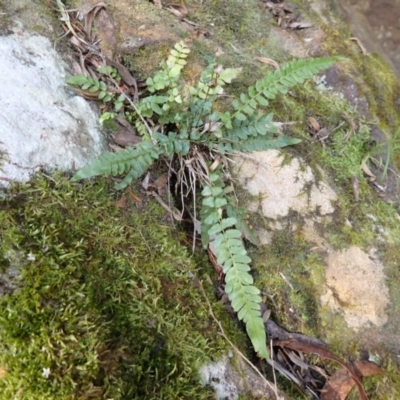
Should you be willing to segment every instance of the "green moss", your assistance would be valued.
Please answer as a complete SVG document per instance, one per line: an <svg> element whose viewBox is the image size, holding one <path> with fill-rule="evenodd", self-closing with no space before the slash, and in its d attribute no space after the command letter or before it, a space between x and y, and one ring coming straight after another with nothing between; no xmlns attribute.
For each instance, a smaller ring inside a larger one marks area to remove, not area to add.
<svg viewBox="0 0 400 400"><path fill-rule="evenodd" d="M63 177L48 178L42 175L30 184L16 186L10 191L8 200L2 200L0 215L0 257L2 268L0 285L0 367L7 367L7 373L0 381L1 399L136 399L212 398L210 392L198 386L197 368L200 363L220 355L225 348L192 277L203 273L181 244L174 237L182 237L168 222L163 210L152 202L142 206L132 201L123 209L118 209L110 196L111 183L103 180L76 186ZM223 319L229 336L238 329L228 321L221 308L216 306L216 314ZM243 341L243 335L239 332L234 340Z"/></svg>
<svg viewBox="0 0 400 400"><path fill-rule="evenodd" d="M273 310L273 319L283 326L288 330L306 332L313 335L317 334L317 318L319 306L316 302L318 298L318 284L322 282L324 269L323 262L320 256L311 250L312 245L307 242L299 230L292 230L288 228L273 233L271 244L263 247L257 256L253 254L255 261L255 267L258 273L257 286L267 294L267 303Z"/></svg>

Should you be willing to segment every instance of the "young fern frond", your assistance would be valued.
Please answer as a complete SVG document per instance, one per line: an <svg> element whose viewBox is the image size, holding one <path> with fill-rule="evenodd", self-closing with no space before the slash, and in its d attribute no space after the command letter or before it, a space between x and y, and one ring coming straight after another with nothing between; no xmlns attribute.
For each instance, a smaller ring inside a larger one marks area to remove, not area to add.
<svg viewBox="0 0 400 400"><path fill-rule="evenodd" d="M226 191L220 171L215 171L210 174L210 185L206 185L202 191L203 199L201 212L203 245L207 246L208 244L217 258L217 263L223 267L226 285L225 290L239 319L245 323L247 332L255 350L261 357L268 358L268 353L266 345L266 334L260 308L261 299L260 292L254 285L253 279L250 273L250 265L251 260L248 256L242 240L242 233L236 228L237 220L233 217L224 218L223 211L227 204Z"/></svg>
<svg viewBox="0 0 400 400"><path fill-rule="evenodd" d="M142 141L133 148L130 147L115 153L106 153L90 164L81 169L73 176L72 180L75 181L101 175L113 176L122 174L129 171L126 177L120 184L116 185L117 190L126 187L132 180L141 176L154 162L160 156L160 151L152 142L146 141Z"/></svg>
<svg viewBox="0 0 400 400"><path fill-rule="evenodd" d="M153 78L149 78L146 80L147 88L151 93L168 88L175 88L180 77L181 72L183 68L187 63L186 59L190 53L190 49L184 41L179 41L181 42L176 43L174 47L170 52L170 54L166 62L161 63L161 70L156 72Z"/></svg>
<svg viewBox="0 0 400 400"><path fill-rule="evenodd" d="M254 86L250 86L247 94L243 93L240 95L240 99L236 99L231 103L235 110L232 117L241 121L245 121L250 116L256 113L258 107L263 106L265 107L269 105L269 100L275 99L277 93L286 94L289 88L303 82L322 70L328 68L336 62L344 59L340 57L331 57L329 58L317 58L296 60L285 65L280 69L268 74L263 78L257 81Z"/></svg>

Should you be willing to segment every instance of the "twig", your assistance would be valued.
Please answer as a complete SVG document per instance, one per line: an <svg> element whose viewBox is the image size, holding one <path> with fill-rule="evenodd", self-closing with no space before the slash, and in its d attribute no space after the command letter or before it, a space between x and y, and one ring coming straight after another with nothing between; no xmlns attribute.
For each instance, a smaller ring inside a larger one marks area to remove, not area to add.
<svg viewBox="0 0 400 400"><path fill-rule="evenodd" d="M369 56L369 54L365 47L363 45L361 41L361 40L356 37L351 37L350 40L355 41L357 43L361 50L363 54L363 55L368 56Z"/></svg>

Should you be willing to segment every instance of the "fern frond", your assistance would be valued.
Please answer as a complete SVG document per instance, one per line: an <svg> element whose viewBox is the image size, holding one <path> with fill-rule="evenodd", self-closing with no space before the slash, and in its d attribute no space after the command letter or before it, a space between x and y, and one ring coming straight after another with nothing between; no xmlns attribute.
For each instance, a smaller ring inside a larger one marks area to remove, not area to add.
<svg viewBox="0 0 400 400"><path fill-rule="evenodd" d="M261 299L260 292L254 285L253 279L250 273L250 265L251 260L248 256L241 237L241 232L235 228L237 221L234 217L223 218L223 210L227 205L226 192L221 173L217 170L210 174L211 184L204 187L202 194L204 198L202 204L201 214L202 228L202 238L204 246L209 244L217 259L217 263L223 267L226 285L225 290L239 319L244 321L248 335L256 352L264 358L268 358L268 352L266 346L266 334L260 308Z"/></svg>
<svg viewBox="0 0 400 400"><path fill-rule="evenodd" d="M245 153L248 153L256 151L262 151L281 148L288 146L297 144L301 142L301 139L294 138L285 136L278 136L274 138L270 135L266 137L261 137L251 138L244 141L233 142L231 143L227 142L227 143L220 142L218 145L218 151L222 154L228 153L229 154L237 151Z"/></svg>
<svg viewBox="0 0 400 400"><path fill-rule="evenodd" d="M236 99L232 102L235 112L232 117L242 121L255 114L258 106L269 106L269 100L274 99L278 93L286 94L289 88L303 82L322 70L328 68L336 62L344 59L340 57L331 57L329 58L316 58L296 60L287 64L280 69L268 74L263 78L257 81L255 85L249 87L247 94L243 93L240 95L240 99Z"/></svg>
<svg viewBox="0 0 400 400"><path fill-rule="evenodd" d="M184 41L175 44L173 49L170 52L170 54L166 62L161 63L161 70L156 72L153 78L149 78L146 80L147 88L152 93L156 91L162 90L168 88L175 87L180 75L183 68L187 63L186 59L191 51L190 49Z"/></svg>
<svg viewBox="0 0 400 400"><path fill-rule="evenodd" d="M72 181L88 178L99 175L119 175L129 171L129 172L124 181L119 184L118 187L120 189L128 185L132 180L142 175L153 163L159 156L159 149L153 143L146 141L142 141L135 148L130 148L114 153L108 152L98 158L90 164L82 168L73 176Z"/></svg>
<svg viewBox="0 0 400 400"><path fill-rule="evenodd" d="M273 123L273 115L274 114L270 113L257 118L257 115L250 116L244 121L235 120L231 129L227 129L223 139L234 142L239 141L244 141L251 137L264 136L268 134L273 134L277 132L277 128Z"/></svg>
<svg viewBox="0 0 400 400"><path fill-rule="evenodd" d="M170 132L166 135L157 132L154 136L157 140L159 144L160 152L169 158L172 158L174 154L187 155L190 149L190 141L186 139L183 139L174 132Z"/></svg>

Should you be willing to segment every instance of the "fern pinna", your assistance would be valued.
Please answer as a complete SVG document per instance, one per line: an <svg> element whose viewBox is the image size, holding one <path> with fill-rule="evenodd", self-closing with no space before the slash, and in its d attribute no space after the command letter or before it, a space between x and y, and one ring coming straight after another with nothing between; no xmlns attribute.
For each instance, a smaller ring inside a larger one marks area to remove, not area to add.
<svg viewBox="0 0 400 400"><path fill-rule="evenodd" d="M242 240L242 232L236 228L238 221L236 217L224 217L224 209L228 204L227 194L231 189L225 190L225 185L222 179L222 174L220 169L210 173L210 184L205 186L202 192L203 198L201 212L201 218L202 242L205 247L209 246L217 258L217 263L222 266L225 277L225 290L231 302L232 307L237 314L239 320L243 320L246 325L246 330L255 350L260 356L268 358L268 353L266 347L266 335L260 309L261 296L259 291L254 285L253 278L250 272L250 265L251 260L247 253Z"/></svg>
<svg viewBox="0 0 400 400"><path fill-rule="evenodd" d="M232 190L231 186L226 187L222 178L228 171L224 171L228 163L223 161L215 171L206 171L205 158L223 159L224 155L239 152L250 152L283 147L299 143L299 139L277 135L272 113L266 114L259 113L259 106L266 107L279 93L284 94L292 87L333 64L339 57L294 61L259 80L245 92L231 102L231 111L221 111L217 100L225 85L229 83L240 74L240 69L230 68L225 69L214 60L203 72L195 86L181 83L180 76L190 52L188 45L183 40L174 46L166 62L161 63L161 69L146 81L150 95L141 99L132 109L130 116L143 140L134 147L115 153L108 153L76 173L73 181L98 175L117 175L126 174L123 180L115 186L121 190L139 177L160 157L172 158L178 154L182 168L189 168L200 148L208 157L201 156L199 178L193 180L203 185L203 197L200 215L203 245L210 247L223 269L226 285L225 289L238 316L244 323L255 350L261 356L267 358L266 336L260 309L261 296L250 273L250 258L247 253L241 236L251 240L254 236L241 218L236 204L230 201L228 193ZM195 174L192 167L188 174Z"/></svg>

